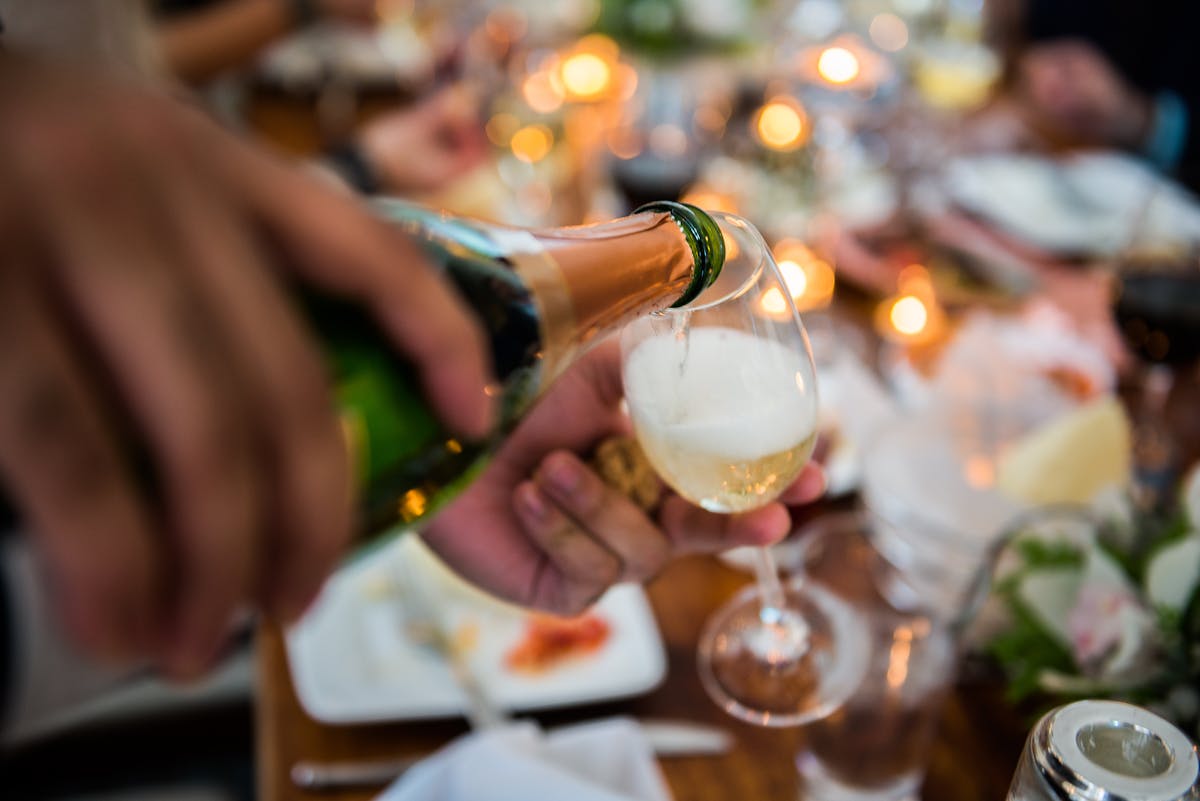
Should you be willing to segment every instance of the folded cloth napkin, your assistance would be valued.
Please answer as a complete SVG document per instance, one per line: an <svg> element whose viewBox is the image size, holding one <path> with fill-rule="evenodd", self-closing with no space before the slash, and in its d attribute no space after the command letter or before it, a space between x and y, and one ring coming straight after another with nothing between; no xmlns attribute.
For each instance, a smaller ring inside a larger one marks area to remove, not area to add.
<svg viewBox="0 0 1200 801"><path fill-rule="evenodd" d="M520 722L505 727L464 736L409 770L380 796L377 801L558 801L670 801L671 795L650 746L636 722L626 718L612 718L544 732L531 722Z"/></svg>

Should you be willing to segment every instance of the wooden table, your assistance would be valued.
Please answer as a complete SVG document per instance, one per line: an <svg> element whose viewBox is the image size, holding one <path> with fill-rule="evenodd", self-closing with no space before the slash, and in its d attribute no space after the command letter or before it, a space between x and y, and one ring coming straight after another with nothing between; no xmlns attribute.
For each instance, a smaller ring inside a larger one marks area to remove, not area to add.
<svg viewBox="0 0 1200 801"><path fill-rule="evenodd" d="M675 562L648 587L668 653L668 676L657 690L636 699L536 715L541 724L551 726L612 714L689 719L725 725L736 737L736 748L726 756L666 759L660 762L677 801L748 801L760 799L788 800L797 798L798 784L792 760L803 741L803 729L763 729L739 723L714 706L702 688L695 667L695 647L703 622L719 605L750 579L745 574L732 570L713 557L692 557ZM313 797L291 785L288 768L298 760L358 759L430 753L467 730L462 720L339 727L322 725L307 717L298 704L288 671L282 638L277 627L266 626L259 633L257 723L259 801L302 801ZM931 760L924 801L999 801L1004 798L1024 736L1025 724L1002 703L994 686L960 686L947 703ZM331 801L366 801L375 792L342 792L320 796Z"/></svg>

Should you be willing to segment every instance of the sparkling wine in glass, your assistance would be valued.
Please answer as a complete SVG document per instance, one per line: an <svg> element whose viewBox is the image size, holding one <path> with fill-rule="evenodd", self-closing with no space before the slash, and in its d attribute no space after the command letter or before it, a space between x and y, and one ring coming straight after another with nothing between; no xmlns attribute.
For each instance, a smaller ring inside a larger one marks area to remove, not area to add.
<svg viewBox="0 0 1200 801"><path fill-rule="evenodd" d="M692 303L638 319L622 330L623 373L626 397L637 438L656 470L677 493L715 513L738 513L762 507L774 500L795 480L811 456L817 432L817 391L815 370L808 338L771 254L754 227L734 214L712 213L725 238L726 257L721 276ZM700 642L699 667L704 686L720 706L741 719L767 726L797 725L824 716L842 703L856 685L854 652L866 647L863 627L845 603L820 588L796 585L784 591L768 549L756 549L757 584L732 599L708 624Z"/></svg>

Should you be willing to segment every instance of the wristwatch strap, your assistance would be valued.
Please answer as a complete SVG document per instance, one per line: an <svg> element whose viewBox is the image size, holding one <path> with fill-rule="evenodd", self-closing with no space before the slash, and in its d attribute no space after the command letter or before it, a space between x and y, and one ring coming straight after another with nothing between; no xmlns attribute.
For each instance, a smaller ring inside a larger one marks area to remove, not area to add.
<svg viewBox="0 0 1200 801"><path fill-rule="evenodd" d="M325 154L326 163L352 188L365 195L376 195L382 190L381 182L361 149L353 143L347 142L329 149Z"/></svg>
<svg viewBox="0 0 1200 801"><path fill-rule="evenodd" d="M293 23L295 27L304 27L309 25L316 21L318 16L315 0L288 0L291 10Z"/></svg>

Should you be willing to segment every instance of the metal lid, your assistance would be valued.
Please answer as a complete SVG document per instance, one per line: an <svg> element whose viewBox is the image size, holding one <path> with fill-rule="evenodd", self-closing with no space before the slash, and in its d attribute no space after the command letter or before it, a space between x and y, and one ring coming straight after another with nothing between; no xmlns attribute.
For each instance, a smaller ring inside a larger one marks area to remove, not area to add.
<svg viewBox="0 0 1200 801"><path fill-rule="evenodd" d="M1165 720L1141 708L1120 702L1090 700L1070 704L1049 715L1038 727L1033 741L1033 754L1042 775L1062 798L1081 801L1172 801L1200 799L1200 761L1196 748L1180 730Z"/></svg>

